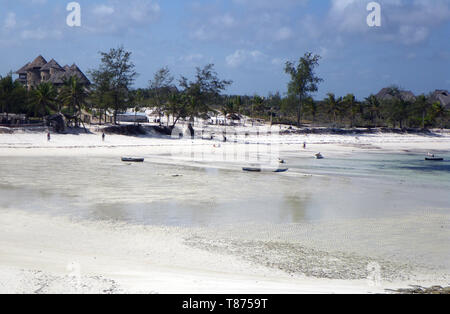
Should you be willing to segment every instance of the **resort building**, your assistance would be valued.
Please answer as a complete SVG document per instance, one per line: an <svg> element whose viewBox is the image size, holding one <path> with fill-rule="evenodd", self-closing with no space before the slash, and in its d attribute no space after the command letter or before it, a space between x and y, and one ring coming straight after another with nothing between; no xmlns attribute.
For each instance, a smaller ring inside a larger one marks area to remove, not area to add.
<svg viewBox="0 0 450 314"><path fill-rule="evenodd" d="M449 92L446 90L437 90L431 94L430 98L431 102L438 102L447 109L450 109L450 92Z"/></svg>
<svg viewBox="0 0 450 314"><path fill-rule="evenodd" d="M17 71L15 73L19 75L18 81L20 82L30 90L34 88L43 82L48 82L52 83L56 86L61 86L68 79L74 76L78 78L83 85L90 85L90 81L78 67L76 64L69 66L67 65L62 67L53 59L48 62L41 56L38 56L35 60L27 64Z"/></svg>

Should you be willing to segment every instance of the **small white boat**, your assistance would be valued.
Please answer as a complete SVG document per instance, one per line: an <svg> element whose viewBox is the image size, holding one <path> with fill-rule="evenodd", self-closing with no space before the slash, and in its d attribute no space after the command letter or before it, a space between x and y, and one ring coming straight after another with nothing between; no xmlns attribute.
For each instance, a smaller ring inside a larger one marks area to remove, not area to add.
<svg viewBox="0 0 450 314"><path fill-rule="evenodd" d="M122 162L128 162L141 163L145 161L145 159L140 157L123 157L121 158Z"/></svg>
<svg viewBox="0 0 450 314"><path fill-rule="evenodd" d="M320 153L319 153L315 155L315 158L318 159L324 159L324 156Z"/></svg>
<svg viewBox="0 0 450 314"><path fill-rule="evenodd" d="M429 153L428 153L426 158L425 156L425 160L428 161L443 161L444 159L445 158L437 157L433 154Z"/></svg>

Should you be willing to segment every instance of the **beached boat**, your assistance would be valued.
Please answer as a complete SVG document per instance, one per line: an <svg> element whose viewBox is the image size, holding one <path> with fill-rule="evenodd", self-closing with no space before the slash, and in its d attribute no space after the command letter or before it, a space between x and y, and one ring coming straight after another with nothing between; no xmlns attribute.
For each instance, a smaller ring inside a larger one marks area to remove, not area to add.
<svg viewBox="0 0 450 314"><path fill-rule="evenodd" d="M436 157L434 154L428 153L426 157L425 158L426 161L442 161L445 159L441 157Z"/></svg>
<svg viewBox="0 0 450 314"><path fill-rule="evenodd" d="M281 173L286 172L290 169L286 168L283 168L281 169L277 169L274 171L273 172L277 173Z"/></svg>
<svg viewBox="0 0 450 314"><path fill-rule="evenodd" d="M425 157L425 160L428 161L444 161L444 158L438 157Z"/></svg>
<svg viewBox="0 0 450 314"><path fill-rule="evenodd" d="M248 172L262 172L262 169L259 167L245 167L241 170Z"/></svg>
<svg viewBox="0 0 450 314"><path fill-rule="evenodd" d="M123 157L121 158L122 162L131 162L140 163L144 162L145 159L140 157Z"/></svg>
<svg viewBox="0 0 450 314"><path fill-rule="evenodd" d="M260 167L244 167L242 170L246 172L270 172L279 173L286 172L290 169L286 168L280 168L274 169L276 168L269 169L271 168L264 169Z"/></svg>

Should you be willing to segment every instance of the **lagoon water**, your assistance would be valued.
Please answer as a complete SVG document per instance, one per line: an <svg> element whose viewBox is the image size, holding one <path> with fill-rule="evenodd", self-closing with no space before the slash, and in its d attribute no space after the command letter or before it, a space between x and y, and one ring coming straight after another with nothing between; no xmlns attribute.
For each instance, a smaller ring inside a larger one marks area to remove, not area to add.
<svg viewBox="0 0 450 314"><path fill-rule="evenodd" d="M30 157L0 158L0 166L2 177L0 184L0 208L15 208L33 211L42 211L90 219L117 220L143 224L187 226L202 226L241 223L296 223L345 219L386 217L428 211L450 212L450 161L438 162L426 162L420 154L359 153L349 156L319 160L286 155L290 171L284 174L264 173L243 173L238 165L222 163L207 164L191 162L187 164L165 163L160 157L149 157L144 164L124 164L116 157Z"/></svg>
<svg viewBox="0 0 450 314"><path fill-rule="evenodd" d="M255 230L253 237L285 238L301 241L315 241L319 244L331 244L341 249L349 249L367 253L380 252L382 256L406 258L446 270L450 270L450 162L425 162L422 154L391 154L376 152L363 152L320 160L298 157L291 153L282 155L288 162L289 172L280 174L270 173L243 173L239 164L184 161L174 161L165 156L148 156L143 164L123 164L118 156L74 157L0 157L1 180L0 185L0 209L15 209L69 216L78 219L117 221L140 224L203 228L236 233L243 232L242 226L251 226Z"/></svg>

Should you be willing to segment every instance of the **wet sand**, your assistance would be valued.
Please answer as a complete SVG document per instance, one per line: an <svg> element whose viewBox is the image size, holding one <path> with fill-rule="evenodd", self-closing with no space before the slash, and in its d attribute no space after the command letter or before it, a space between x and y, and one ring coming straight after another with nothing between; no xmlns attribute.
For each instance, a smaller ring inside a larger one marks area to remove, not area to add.
<svg viewBox="0 0 450 314"><path fill-rule="evenodd" d="M12 205L7 208L0 208L0 293L134 293L380 293L414 284L425 286L449 285L449 266L441 257L450 254L448 207L442 208L441 213L435 212L381 219L374 218L303 225L299 224L278 225L266 224L199 227L153 226L110 221L98 221L50 214L46 212L32 213ZM21 156L89 156L156 155L163 159L181 145L174 140L118 136L107 136L106 142L101 142L99 134L83 135L54 135L51 142L47 142L43 133L24 134L0 134L0 156L10 158ZM308 157L315 151L326 152L326 156L345 156L352 153L373 150L384 152L403 151L425 152L430 150L449 152L450 136L434 137L390 135L352 137L346 136L285 136L280 148L284 155L295 154ZM181 144L200 152L213 160L217 150L210 147L215 143L196 140ZM370 265L380 266L380 286L366 279L373 270ZM189 155L177 154L169 162L182 167L189 164ZM240 143L232 147L236 149L258 150L258 145ZM308 150L302 151L298 146L308 140ZM421 257L414 254L416 245L421 247ZM433 252L439 252L440 259L433 260ZM396 226L409 229L396 232ZM370 236L365 232L371 228ZM429 247L430 253L423 249Z"/></svg>

